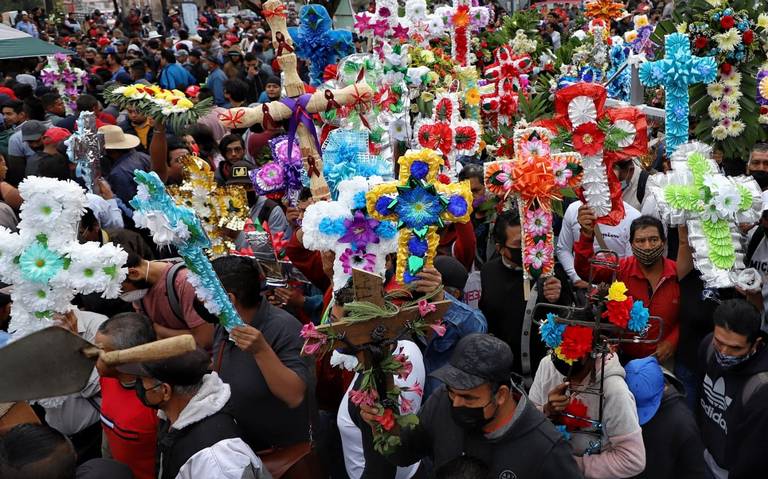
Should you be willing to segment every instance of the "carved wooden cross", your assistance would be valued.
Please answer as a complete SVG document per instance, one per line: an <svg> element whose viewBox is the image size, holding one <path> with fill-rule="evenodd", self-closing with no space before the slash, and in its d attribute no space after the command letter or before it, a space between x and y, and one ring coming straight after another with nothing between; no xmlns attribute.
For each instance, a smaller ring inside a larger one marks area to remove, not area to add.
<svg viewBox="0 0 768 479"><path fill-rule="evenodd" d="M310 180L310 187L314 199L321 200L330 198L329 190L322 173L321 149L311 114L345 105L350 106L371 101L374 93L365 81L337 90L319 90L311 95L305 94L304 84L298 74L296 57L292 41L287 29L285 5L279 0L270 0L264 3L263 14L270 26L278 62L284 73L284 87L289 98L282 100L258 105L252 108L234 108L220 116L220 121L229 128L243 128L258 124L268 127L276 122L289 120L289 150L293 147L293 138L298 137L302 158Z"/></svg>

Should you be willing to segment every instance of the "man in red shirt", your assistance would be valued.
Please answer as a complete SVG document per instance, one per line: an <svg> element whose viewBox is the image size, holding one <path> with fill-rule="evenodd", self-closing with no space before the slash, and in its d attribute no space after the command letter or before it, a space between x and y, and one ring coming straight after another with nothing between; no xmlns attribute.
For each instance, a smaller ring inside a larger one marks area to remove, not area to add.
<svg viewBox="0 0 768 479"><path fill-rule="evenodd" d="M158 420L156 411L143 405L136 395L134 387L136 376L122 373L98 360L97 367L100 377L102 399L101 410L102 427L113 459L129 466L135 479L154 479L156 475L155 458L156 452ZM95 337L95 343L105 351L128 348L155 341L156 337L151 321L145 316L135 313L123 313L114 316L101 324Z"/></svg>
<svg viewBox="0 0 768 479"><path fill-rule="evenodd" d="M666 238L662 223L656 218L649 216L641 216L633 221L630 227L630 240L633 256L621 258L615 280L624 282L630 295L635 299L642 300L652 316L658 316L663 320L662 337L658 344L622 344L622 351L627 358L634 359L655 355L661 364L672 356L676 349L679 335L678 316L680 292L677 273L676 262L664 257L664 250ZM590 260L594 254L593 246L594 228L596 224L596 216L589 206L583 205L579 208L578 221L581 227L580 239L574 244L575 268L580 277L589 278ZM593 271L593 282L607 282L611 280L612 270L596 267ZM658 324L652 322L646 337L655 338L658 334Z"/></svg>

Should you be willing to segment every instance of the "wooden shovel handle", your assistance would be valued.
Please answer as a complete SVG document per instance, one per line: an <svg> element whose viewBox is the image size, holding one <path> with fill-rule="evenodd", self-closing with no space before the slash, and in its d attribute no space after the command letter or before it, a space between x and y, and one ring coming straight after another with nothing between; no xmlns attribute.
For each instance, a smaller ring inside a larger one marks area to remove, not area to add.
<svg viewBox="0 0 768 479"><path fill-rule="evenodd" d="M188 334L181 335L156 341L142 345L127 349L108 352L101 355L102 360L109 366L138 362L146 362L166 359L181 355L195 350L197 346L193 336Z"/></svg>

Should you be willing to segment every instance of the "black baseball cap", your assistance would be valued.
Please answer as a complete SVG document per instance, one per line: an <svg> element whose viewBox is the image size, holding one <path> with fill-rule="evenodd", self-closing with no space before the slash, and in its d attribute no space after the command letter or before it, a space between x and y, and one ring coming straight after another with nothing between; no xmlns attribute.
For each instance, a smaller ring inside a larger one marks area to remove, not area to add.
<svg viewBox="0 0 768 479"><path fill-rule="evenodd" d="M447 365L432 373L431 376L437 378L451 388L458 390L466 390L475 388L486 383L502 383L510 380L513 362L513 355L509 345L497 337L482 333L473 333L462 338L458 343Z"/></svg>
<svg viewBox="0 0 768 479"><path fill-rule="evenodd" d="M122 365L117 367L120 372L133 375L153 378L173 386L185 386L198 384L209 371L210 367L210 357L207 352L198 347L196 350L165 360L141 363L134 363Z"/></svg>
<svg viewBox="0 0 768 479"><path fill-rule="evenodd" d="M229 176L226 180L226 185L251 185L250 173L250 169L251 165L247 162L243 160L236 162L232 165L231 172Z"/></svg>

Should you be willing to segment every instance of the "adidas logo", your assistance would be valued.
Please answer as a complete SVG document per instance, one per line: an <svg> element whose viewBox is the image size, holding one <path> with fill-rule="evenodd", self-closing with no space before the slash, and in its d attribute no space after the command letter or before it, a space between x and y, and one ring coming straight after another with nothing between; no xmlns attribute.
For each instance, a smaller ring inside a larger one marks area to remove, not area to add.
<svg viewBox="0 0 768 479"><path fill-rule="evenodd" d="M732 401L732 399L725 394L725 383L723 377L718 378L714 384L707 374L704 379L704 392L710 403L722 410L726 410Z"/></svg>

